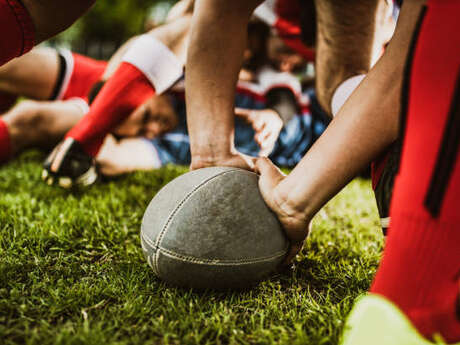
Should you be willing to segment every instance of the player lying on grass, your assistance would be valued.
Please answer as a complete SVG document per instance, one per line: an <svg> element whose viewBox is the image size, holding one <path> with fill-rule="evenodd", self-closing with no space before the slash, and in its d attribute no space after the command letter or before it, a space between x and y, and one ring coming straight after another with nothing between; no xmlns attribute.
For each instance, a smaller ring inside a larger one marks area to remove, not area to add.
<svg viewBox="0 0 460 345"><path fill-rule="evenodd" d="M73 129L66 134L66 138L60 146L54 151L45 165L46 177L49 183L57 182L64 176L66 181L70 180L72 184L85 184L96 179L93 160L99 151L107 134L122 123L137 106L156 94L161 94L174 85L178 80L182 78L186 52L191 15L184 15L179 18L165 24L133 40L116 65L117 67L106 83L102 85L100 92L91 105L90 111Z"/></svg>
<svg viewBox="0 0 460 345"><path fill-rule="evenodd" d="M260 187L265 200L277 214L293 244L290 260L300 248L307 234L309 223L314 214L364 166L375 157L402 132L404 136L401 162L391 206L391 222L382 261L368 295L357 303L349 318L342 344L351 345L369 344L384 345L431 344L430 340L451 343L460 342L459 302L460 240L458 207L460 203L459 126L460 74L460 38L456 14L460 12L460 1L431 0L427 1L405 0L395 34L384 55L344 105L323 135L288 177L284 176L266 158L257 161L257 169L261 174Z"/></svg>
<svg viewBox="0 0 460 345"><path fill-rule="evenodd" d="M22 150L32 147L37 147L47 149L54 147L63 137L65 133L77 123L88 111L88 103L93 85L99 81L103 74L110 71L110 63L94 60L65 50L59 51L49 48L38 48L0 68L0 163L4 162ZM175 118L164 109L161 99L151 99L135 109L124 123L114 131L119 137L134 137L143 136L151 138L158 136L161 132L172 129L175 125ZM12 107L19 95L29 98Z"/></svg>
<svg viewBox="0 0 460 345"><path fill-rule="evenodd" d="M107 64L65 51L59 52L50 48L39 48L0 68L0 88L4 99L10 101L2 103L3 108L20 94L34 100L22 101L5 112L0 118L2 133L0 137L3 161L26 148L36 147L48 149L62 139L63 135L81 119L87 111L88 97L94 97L89 88L102 77ZM327 120L325 114L312 114L300 93L300 84L289 74L277 72L267 66L254 74L246 70L241 76L251 75L251 80L241 80L238 86L235 102L237 106L235 144L243 152L253 155L265 155L281 166L294 166L325 128ZM101 173L105 175L115 175L140 170L154 169L168 163L190 164L190 154L185 116L184 90L178 84L175 89L153 97L136 108L124 122L113 131L115 136L108 136L96 159ZM290 106L296 109L283 128L282 110L276 111L280 95L290 98Z"/></svg>
<svg viewBox="0 0 460 345"><path fill-rule="evenodd" d="M3 109L14 102L18 94L37 100L58 99L62 102L24 102L7 113L3 118L3 156L5 160L15 152L27 147L53 143L62 136L62 131L71 128L84 113L88 96L95 97L95 93L88 90L101 79L105 79L115 69L122 53L117 52L108 65L67 51L58 52L53 49L41 48L34 51L0 68L0 87L3 97ZM279 73L268 66L264 54L269 33L268 28L260 22L252 22L249 31L251 43L246 55L245 68L240 72L241 79L235 103L242 108L237 110L237 116L245 121L238 121L237 145L246 153L268 155L273 151L272 157L279 165L294 166L312 142L323 130L327 121L320 114L312 118L297 80L288 73ZM185 124L183 93L181 86L177 85L174 92L168 92L167 96L154 96L145 104L133 104L136 110L132 112L127 121L116 129L115 134L119 136L140 137L136 139L116 141L111 137L97 159L103 173L111 175L140 169L153 168L168 162L189 164L188 142ZM152 139L174 127L179 117L183 126L164 137L153 140L153 145L157 147L158 154L152 154L152 148L146 149L146 142L141 136ZM252 124L257 134L248 126L242 122ZM278 139L284 121L287 125ZM34 124L39 127L34 131L30 126ZM79 109L74 108L76 104L80 105ZM126 46L120 49L126 52ZM133 150L139 154L133 156ZM43 116L43 123L38 122ZM262 147L260 152L257 143Z"/></svg>
<svg viewBox="0 0 460 345"><path fill-rule="evenodd" d="M155 35L144 36L138 39L128 50L116 72L104 86L93 104L87 116L67 134L65 142L54 152L45 168L47 177L56 181L63 176L79 185L79 177L91 174L92 159L96 156L106 135L121 122L138 103L155 94L160 94L173 85L181 74L188 36L185 31L180 35L170 33L167 25L157 30ZM80 167L69 171L70 166ZM80 159L84 160L80 164L76 161ZM173 23L175 27L179 19ZM81 158L87 156L86 160Z"/></svg>
<svg viewBox="0 0 460 345"><path fill-rule="evenodd" d="M283 85L278 77L276 84L268 85L245 81L239 81L235 99L235 133L234 137L235 145L240 151L252 156L267 156L279 166L292 167L296 165L301 158L323 131L328 121L326 114L312 112L307 104L301 105L292 96L297 112L285 123L277 111L272 108L281 92L291 92L289 83ZM191 161L189 141L185 112L185 99L184 92L171 90L162 95L153 96L164 100L164 105L177 119L177 125L174 129L156 137L147 140L143 138L130 139L130 149L123 149L123 140L118 144L114 144L107 147L107 139L98 155L96 161L103 164L105 169L104 173L113 175L138 170L138 165L144 169L155 169L169 163L184 165L189 165ZM272 74L274 71L262 70L260 74Z"/></svg>
<svg viewBox="0 0 460 345"><path fill-rule="evenodd" d="M64 102L35 103L31 102L22 104L20 109L34 109L33 114L39 114L49 110L58 112L60 108L67 107L67 101L72 98L80 98L79 104L85 109L84 102L88 102L88 93L99 80L104 80L113 75L120 62L121 58L133 43L137 42L135 37L121 47L114 55L108 63L95 61L76 54L64 51L59 53L52 49L38 49L0 68L0 113L5 112L15 103L18 95L41 101L47 100L52 101L59 100ZM182 0L173 7L167 17L164 27L153 30L146 35L144 39L149 39L162 49L169 53L169 49L165 48L161 40L169 44L170 48L180 54L180 50L183 45L184 36L188 27L189 17L193 9L194 0ZM23 117L13 116L16 122L12 123L11 116L4 116L0 121L0 163L16 152L35 143L27 140L14 140L17 132L18 119ZM69 129L69 123L75 124L75 118L71 116L63 128ZM26 116L27 121L38 121L39 116ZM62 138L62 125L53 137ZM177 63L180 67L176 74L182 75L182 63ZM127 111L127 117L134 111L135 107ZM45 128L45 123L40 124L35 125ZM64 115L59 121L64 121ZM72 105L78 103L73 100ZM147 98L141 95L142 99ZM138 102L136 106L142 103Z"/></svg>
<svg viewBox="0 0 460 345"><path fill-rule="evenodd" d="M186 48L189 18L184 17L170 24L155 30L151 37L142 36L128 49L115 73L103 87L92 105L89 113L66 135L67 139L56 150L50 157L46 166L46 178L58 182L61 177L79 184L79 177L92 173L92 160L99 151L104 138L121 121L139 104L149 97L162 93L174 85L182 75ZM266 38L268 31L262 24L254 22L250 27L249 46L246 57L246 68L241 74L241 79L252 79L253 75L261 65L267 63ZM296 107L288 106L286 111L279 106L276 110L280 113L285 112L282 116L285 120L293 116L297 111ZM269 77L265 77L264 83L272 82L276 84L276 77L273 81L267 80L274 76L273 72ZM284 97L284 91L276 96L281 103ZM69 166L80 167L76 170L68 170ZM173 25L174 33L167 29ZM82 163L77 162L86 156Z"/></svg>
<svg viewBox="0 0 460 345"><path fill-rule="evenodd" d="M101 78L106 68L107 63L90 59L77 54L73 54L66 50L60 52L50 48L38 48L25 55L10 62L0 68L0 122L0 163L4 162L17 152L32 145L48 140L48 147L62 137L62 131L81 117L81 113L87 111L87 97L92 85ZM58 114L62 110L64 116L57 116L51 124L48 117L42 115L52 111ZM16 107L10 109L17 101L19 96L31 99L21 103ZM17 117L16 113L27 113L31 115ZM42 116L44 121L39 121Z"/></svg>

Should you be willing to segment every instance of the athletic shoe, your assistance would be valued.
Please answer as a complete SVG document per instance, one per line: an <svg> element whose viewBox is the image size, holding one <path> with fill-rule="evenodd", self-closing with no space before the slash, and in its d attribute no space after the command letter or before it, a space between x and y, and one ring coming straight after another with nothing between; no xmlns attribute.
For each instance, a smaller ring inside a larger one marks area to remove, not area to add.
<svg viewBox="0 0 460 345"><path fill-rule="evenodd" d="M78 185L81 186L88 186L96 182L98 175L94 159L84 151L81 145L75 140L71 138L67 138L53 150L44 163L44 168L42 174L42 178L48 185L58 185L63 188L70 188Z"/></svg>
<svg viewBox="0 0 460 345"><path fill-rule="evenodd" d="M433 345L435 344L425 339L415 328L402 311L392 303L386 299L378 295L368 294L357 301L350 314L346 323L345 328L340 345ZM440 344L445 344L439 336L436 344Z"/></svg>

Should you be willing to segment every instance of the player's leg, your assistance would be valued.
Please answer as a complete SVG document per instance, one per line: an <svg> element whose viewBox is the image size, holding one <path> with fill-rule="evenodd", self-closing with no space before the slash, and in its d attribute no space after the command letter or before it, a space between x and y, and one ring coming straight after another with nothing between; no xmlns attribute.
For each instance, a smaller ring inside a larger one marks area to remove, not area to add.
<svg viewBox="0 0 460 345"><path fill-rule="evenodd" d="M438 333L448 342L460 341L459 303L460 241L458 206L460 202L459 128L460 124L460 37L451 33L457 32L456 14L460 9L460 1L429 1L422 15L423 21L412 52L413 62L406 76L407 102L402 108L408 110L404 122L405 134L400 171L396 181L391 210L392 217L383 259L370 292L383 296L397 305L409 318L421 334L430 339ZM402 338L373 341L376 336L368 332L367 343L365 337L360 338L363 342L352 342L358 345L372 342L378 344L426 344L423 340L406 342L401 327L411 333L407 325L392 324ZM373 322L382 328L382 322L392 322L383 312L381 317L374 313ZM349 338L366 332L355 322L356 329L348 333ZM374 302L367 310L384 310L385 306L377 307ZM361 313L365 308L358 308L356 314Z"/></svg>
<svg viewBox="0 0 460 345"><path fill-rule="evenodd" d="M76 97L84 99L89 103L89 94L94 87L103 77L107 66L107 62L93 59L67 50L60 50L60 55L66 62L65 72L62 76L62 82L56 86L54 95L56 100L65 100Z"/></svg>
<svg viewBox="0 0 460 345"><path fill-rule="evenodd" d="M140 137L134 138L125 138L117 141L113 136L109 135L106 138L102 147L96 158L98 165L99 171L102 175L109 176L113 176L143 170L152 170L160 168L163 164L159 157L157 149L149 140Z"/></svg>
<svg viewBox="0 0 460 345"><path fill-rule="evenodd" d="M43 102L37 101L23 101L11 109L0 118L0 163L5 161L24 149L32 147L51 149L58 142L71 127L77 123L87 110L87 105L83 100L75 99L66 101Z"/></svg>
<svg viewBox="0 0 460 345"><path fill-rule="evenodd" d="M47 100L51 98L59 76L60 71L62 68L58 52L54 49L50 48L35 48L27 54L15 59L0 67L0 91L6 92L10 94L20 95L31 99L42 100Z"/></svg>
<svg viewBox="0 0 460 345"><path fill-rule="evenodd" d="M395 23L392 2L380 0L368 2L350 1L345 3L338 1L330 1L316 2L318 13L318 46L317 50L318 58L317 62L318 76L316 80L318 97L319 102L323 108L335 115L353 91L357 88L369 69L383 52L383 47L390 39L394 30ZM392 194L394 177L399 165L400 142L397 141L390 147L376 160L372 164L371 172L374 191L384 233L388 227L389 219L389 206ZM366 12L373 15L364 15Z"/></svg>
<svg viewBox="0 0 460 345"><path fill-rule="evenodd" d="M16 124L27 119L31 121L34 117L36 107L31 107L32 102L27 102L10 109L15 103L18 95L21 95L36 99L48 99L52 93L52 91L55 86L59 68L57 53L54 49L44 48L39 48L0 67L0 114L5 114L0 119L0 162L4 162L12 156L17 150L19 140L24 144L28 144L28 135L36 131L24 131L22 140L15 134L19 132Z"/></svg>
<svg viewBox="0 0 460 345"><path fill-rule="evenodd" d="M45 164L45 168L53 179L58 175L62 176L62 169L77 157L85 156L89 159L93 159L98 152L106 135L124 121L131 113L135 109L156 93L162 93L180 79L183 73L183 65L190 18L186 17L157 29L146 35L142 35L133 42L122 59L121 63L118 68L103 87L91 105L91 110L67 135L64 143L49 158ZM72 179L76 179L88 171L84 169L75 173ZM182 56L181 60L178 56Z"/></svg>
<svg viewBox="0 0 460 345"><path fill-rule="evenodd" d="M17 97L17 95L6 92L0 91L0 115L7 111L8 110L16 103L18 95Z"/></svg>
<svg viewBox="0 0 460 345"><path fill-rule="evenodd" d="M184 40L189 28L190 18L183 19L167 25L139 38L133 43L124 56L120 65L113 75L103 87L91 106L91 110L79 124L68 133L67 137L78 141L86 152L94 157L97 153L106 135L130 115L134 109L156 93L162 93L171 86L183 75L183 62L177 56L184 48L185 44ZM167 36L172 34L175 38L176 42L171 42L171 38ZM177 41L182 43L178 47Z"/></svg>

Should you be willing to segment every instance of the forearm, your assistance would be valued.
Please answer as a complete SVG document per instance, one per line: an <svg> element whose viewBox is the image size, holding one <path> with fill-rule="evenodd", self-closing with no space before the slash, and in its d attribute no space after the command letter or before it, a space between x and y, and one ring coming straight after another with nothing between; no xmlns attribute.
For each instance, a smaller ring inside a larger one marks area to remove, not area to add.
<svg viewBox="0 0 460 345"><path fill-rule="evenodd" d="M309 216L313 216L323 205L371 162L380 152L397 138L399 109L397 103L400 86L386 84L389 88L380 88L374 89L372 93L365 89L375 87L375 76L369 75L346 103L322 135L298 165L284 181L278 187L281 201L287 200L289 205ZM365 94L367 98L365 102L360 101L361 96ZM373 107L380 102L378 109ZM383 93L386 97L382 98Z"/></svg>
<svg viewBox="0 0 460 345"><path fill-rule="evenodd" d="M241 67L243 52L246 45L248 20L253 10L260 2L259 0L244 1L240 0L229 1L225 0L198 0L195 5L195 11L192 23L191 39L188 52L187 63L186 94L188 127L190 135L191 153L194 160L204 157L212 164L212 160L229 155L233 147L232 139L234 115L233 110L236 84L239 71Z"/></svg>
<svg viewBox="0 0 460 345"><path fill-rule="evenodd" d="M128 138L117 141L110 135L106 137L105 142L96 158L100 170L103 175L112 176L143 170L152 170L160 167L160 162L156 159L153 146L143 138Z"/></svg>
<svg viewBox="0 0 460 345"><path fill-rule="evenodd" d="M334 195L342 188L363 168L385 148L397 138L398 133L400 106L400 99L403 71L412 35L421 6L418 1L407 1L405 11L401 13L401 25L389 47L386 53L347 101L321 137L290 175L279 184L276 192L280 201L287 208L295 209L310 218Z"/></svg>
<svg viewBox="0 0 460 345"><path fill-rule="evenodd" d="M166 17L166 22L172 22L185 15L194 13L193 12L194 4L195 0L181 0L174 5L169 12L167 18Z"/></svg>

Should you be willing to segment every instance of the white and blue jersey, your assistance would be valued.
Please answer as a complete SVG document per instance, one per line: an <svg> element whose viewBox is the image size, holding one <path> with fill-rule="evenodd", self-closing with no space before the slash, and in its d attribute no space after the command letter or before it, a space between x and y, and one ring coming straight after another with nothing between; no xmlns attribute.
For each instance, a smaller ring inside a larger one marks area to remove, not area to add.
<svg viewBox="0 0 460 345"><path fill-rule="evenodd" d="M287 87L295 94L299 104L297 113L283 127L274 148L269 157L275 164L285 167L293 167L300 161L307 151L324 130L328 124L327 116L322 112L317 103L313 91L301 95L300 88L293 83L281 83L280 79L270 78L271 82L269 86L244 82L238 84L235 100L235 107L247 109L254 109L258 110L267 108L266 92L273 87ZM175 129L163 135L149 141L152 145L162 165L168 164L189 165L191 161L190 149L186 121L185 99L183 93L171 92L169 94L179 119L179 124ZM238 151L251 156L257 156L260 149L254 138L255 133L252 127L242 119L235 117L235 146Z"/></svg>

